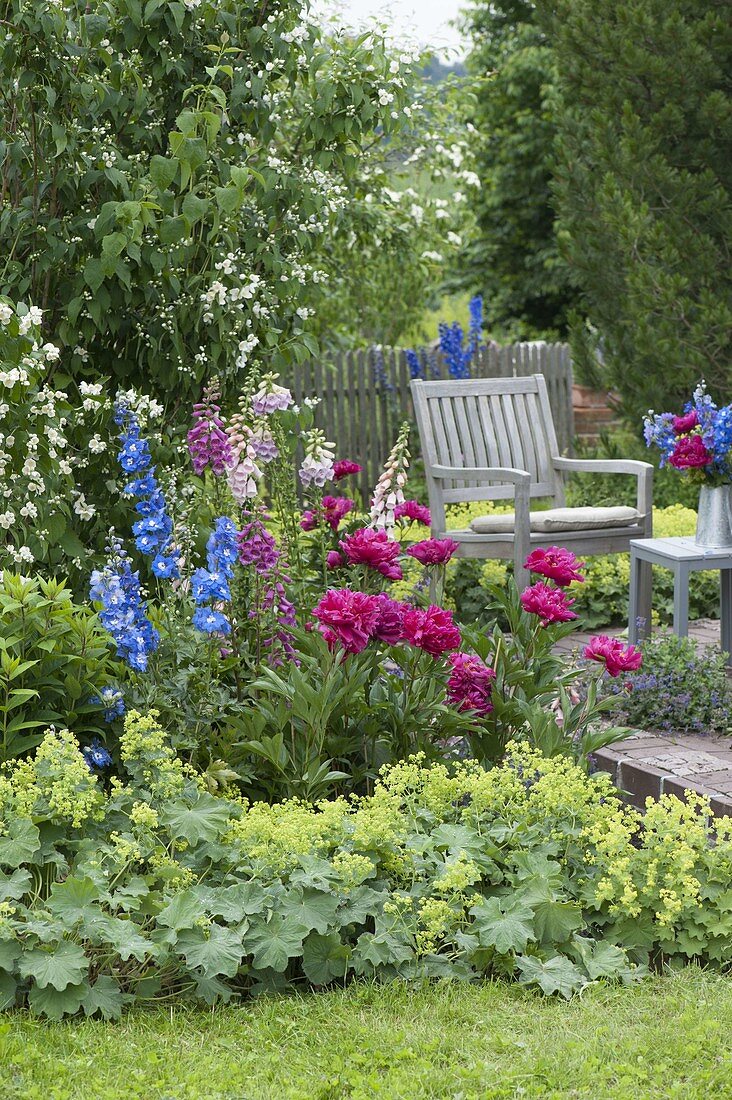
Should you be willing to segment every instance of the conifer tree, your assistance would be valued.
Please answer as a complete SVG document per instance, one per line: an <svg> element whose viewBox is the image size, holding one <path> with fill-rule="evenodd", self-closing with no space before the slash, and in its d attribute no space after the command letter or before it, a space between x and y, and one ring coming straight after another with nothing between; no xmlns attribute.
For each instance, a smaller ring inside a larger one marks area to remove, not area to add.
<svg viewBox="0 0 732 1100"><path fill-rule="evenodd" d="M732 28L728 0L568 0L538 0L539 13L554 50L559 76L561 103L555 161L560 243L580 287L586 314L602 340L609 379L621 391L627 412L635 417L652 406L657 409L683 401L698 378L704 375L714 395L729 400L732 396Z"/></svg>

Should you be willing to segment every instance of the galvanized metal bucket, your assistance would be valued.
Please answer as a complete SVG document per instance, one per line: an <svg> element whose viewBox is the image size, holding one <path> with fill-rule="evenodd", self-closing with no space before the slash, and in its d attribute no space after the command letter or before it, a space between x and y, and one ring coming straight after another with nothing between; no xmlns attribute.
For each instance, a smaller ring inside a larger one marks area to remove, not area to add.
<svg viewBox="0 0 732 1100"><path fill-rule="evenodd" d="M695 541L698 546L709 549L714 549L732 547L732 484L722 486L701 486Z"/></svg>

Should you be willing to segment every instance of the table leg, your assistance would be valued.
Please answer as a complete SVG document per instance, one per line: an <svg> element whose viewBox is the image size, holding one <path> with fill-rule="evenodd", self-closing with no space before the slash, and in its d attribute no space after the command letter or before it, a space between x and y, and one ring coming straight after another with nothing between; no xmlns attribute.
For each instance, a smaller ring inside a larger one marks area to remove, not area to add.
<svg viewBox="0 0 732 1100"><path fill-rule="evenodd" d="M651 626L651 610L652 568L651 563L640 559L637 554L635 548L631 546L628 640L631 644L636 643L640 637L645 637L650 634Z"/></svg>
<svg viewBox="0 0 732 1100"><path fill-rule="evenodd" d="M674 569L674 596L673 629L675 634L679 637L686 637L688 633L688 607L689 585L689 569L679 562Z"/></svg>
<svg viewBox="0 0 732 1100"><path fill-rule="evenodd" d="M647 561L638 561L638 595L637 618L642 624L639 630L640 637L644 638L650 636L652 629L652 563Z"/></svg>
<svg viewBox="0 0 732 1100"><path fill-rule="evenodd" d="M720 570L721 590L720 610L721 630L721 650L728 655L727 664L732 664L732 570L728 569Z"/></svg>
<svg viewBox="0 0 732 1100"><path fill-rule="evenodd" d="M640 564L638 557L637 559L635 548L631 547L630 560L630 581L629 604L628 635L628 639L631 644L637 642L638 638L637 618L638 614L638 568Z"/></svg>

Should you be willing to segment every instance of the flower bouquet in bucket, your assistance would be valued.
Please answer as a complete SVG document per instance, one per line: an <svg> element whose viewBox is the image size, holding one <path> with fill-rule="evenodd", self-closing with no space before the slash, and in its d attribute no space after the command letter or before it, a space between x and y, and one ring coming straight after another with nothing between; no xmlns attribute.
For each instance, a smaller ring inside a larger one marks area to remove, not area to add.
<svg viewBox="0 0 732 1100"><path fill-rule="evenodd" d="M707 392L702 381L694 391L691 401L686 404L681 415L668 412L656 415L651 409L644 420L644 435L647 446L655 445L661 453L660 466L670 465L698 481L700 488L696 544L710 549L732 547L732 405L718 407Z"/></svg>

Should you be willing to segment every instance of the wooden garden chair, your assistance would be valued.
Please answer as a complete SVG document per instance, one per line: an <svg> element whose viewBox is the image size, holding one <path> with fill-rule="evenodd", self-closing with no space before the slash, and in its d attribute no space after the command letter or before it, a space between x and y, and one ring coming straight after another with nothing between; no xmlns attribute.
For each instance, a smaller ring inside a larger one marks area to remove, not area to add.
<svg viewBox="0 0 732 1100"><path fill-rule="evenodd" d="M524 377L457 381L413 381L411 385L424 462L434 538L454 538L459 544L458 557L512 559L519 591L529 582L523 563L533 548L563 545L581 556L628 552L630 539L652 537L652 466L642 461L568 458L560 455L544 376L536 374ZM565 508L564 477L571 472L584 472L633 475L637 480L637 508ZM515 511L508 515L488 515L473 520L468 528L447 531L445 506L451 503L512 500ZM651 577L649 566L641 580L639 616L650 623ZM538 498L551 499L550 511L530 511L530 501Z"/></svg>

